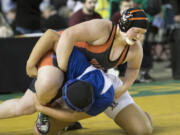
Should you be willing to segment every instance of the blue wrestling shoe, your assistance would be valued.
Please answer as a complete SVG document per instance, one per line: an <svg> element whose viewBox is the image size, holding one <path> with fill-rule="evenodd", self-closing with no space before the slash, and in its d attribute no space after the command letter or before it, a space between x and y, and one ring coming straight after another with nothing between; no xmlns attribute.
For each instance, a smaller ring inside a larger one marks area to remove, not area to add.
<svg viewBox="0 0 180 135"><path fill-rule="evenodd" d="M39 132L39 133L43 134L47 134L49 130L50 126L49 119L48 121L48 116L40 112L38 113L38 117L36 121L36 125L37 129Z"/></svg>

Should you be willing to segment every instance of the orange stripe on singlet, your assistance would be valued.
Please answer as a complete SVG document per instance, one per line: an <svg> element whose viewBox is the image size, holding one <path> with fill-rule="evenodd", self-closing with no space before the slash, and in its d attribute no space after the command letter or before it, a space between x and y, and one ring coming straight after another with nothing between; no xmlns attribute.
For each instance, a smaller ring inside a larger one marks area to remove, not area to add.
<svg viewBox="0 0 180 135"><path fill-rule="evenodd" d="M117 66L121 64L122 64L122 63L124 60L127 54L129 47L129 45L126 45L124 49L123 53L120 58L117 64L115 65Z"/></svg>
<svg viewBox="0 0 180 135"><path fill-rule="evenodd" d="M111 45L113 41L116 31L116 25L114 25L112 32L110 36L112 36L110 38L105 44L101 45L96 45L98 46L88 44L87 42L75 42L74 45L80 48L84 48L88 50L90 52L97 53L101 53L107 50ZM57 33L62 34L63 31L60 31Z"/></svg>
<svg viewBox="0 0 180 135"><path fill-rule="evenodd" d="M114 25L111 35L110 39L104 44L102 45L96 45L98 46L91 45L86 42L76 42L75 45L76 46L80 48L84 48L88 50L90 52L97 53L101 53L107 50L111 45L114 39L114 38L116 31L116 25Z"/></svg>
<svg viewBox="0 0 180 135"><path fill-rule="evenodd" d="M61 35L63 32L63 30L57 32Z"/></svg>
<svg viewBox="0 0 180 135"><path fill-rule="evenodd" d="M48 65L53 66L53 58L51 56L54 52L53 51L49 51L40 61L37 66L38 68L38 69L43 66L47 66Z"/></svg>
<svg viewBox="0 0 180 135"><path fill-rule="evenodd" d="M110 36L112 36L110 38L105 44L101 45L96 45L98 46L91 45L86 42L76 42L75 45L76 46L80 48L84 48L88 50L90 52L97 53L101 53L107 50L111 45L114 39L114 38L116 31L116 25L114 25L112 32Z"/></svg>

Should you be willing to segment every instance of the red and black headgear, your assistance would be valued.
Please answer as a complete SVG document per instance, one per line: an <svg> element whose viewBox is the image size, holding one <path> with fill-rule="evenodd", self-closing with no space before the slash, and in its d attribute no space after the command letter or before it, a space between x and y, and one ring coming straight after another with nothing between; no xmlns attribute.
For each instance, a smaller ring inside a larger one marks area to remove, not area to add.
<svg viewBox="0 0 180 135"><path fill-rule="evenodd" d="M121 30L121 31L126 32L132 27L135 27L142 28L146 29L148 25L148 19L145 12L143 12L145 11L139 8L130 8L128 9L123 12L121 17L119 21L119 26Z"/></svg>

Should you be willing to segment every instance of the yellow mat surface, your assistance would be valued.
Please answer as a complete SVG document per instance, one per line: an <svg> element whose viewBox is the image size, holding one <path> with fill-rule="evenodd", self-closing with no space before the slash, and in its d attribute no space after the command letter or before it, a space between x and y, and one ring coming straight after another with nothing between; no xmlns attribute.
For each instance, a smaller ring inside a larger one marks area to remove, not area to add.
<svg viewBox="0 0 180 135"><path fill-rule="evenodd" d="M153 118L154 122L154 135L180 135L180 82L174 82L170 81L172 82L157 83L153 83L148 85L137 85L133 86L130 90L130 92L133 96L137 104L139 104L143 109L151 114ZM99 115L99 116L81 121L82 125L83 125L84 129L78 130L76 131L64 132L63 135L123 135L125 134L122 129L121 129L110 119L104 114ZM34 120L35 122L36 116L38 114L33 114L35 115L19 117L17 118L0 120L0 135L32 135L32 129Z"/></svg>

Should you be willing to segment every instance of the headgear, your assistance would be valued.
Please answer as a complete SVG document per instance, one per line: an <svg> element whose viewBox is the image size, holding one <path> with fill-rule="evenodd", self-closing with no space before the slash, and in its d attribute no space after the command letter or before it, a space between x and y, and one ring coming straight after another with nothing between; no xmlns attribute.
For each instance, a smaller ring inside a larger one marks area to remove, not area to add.
<svg viewBox="0 0 180 135"><path fill-rule="evenodd" d="M62 90L62 97L65 102L68 106L69 107L74 110L80 112L87 111L94 102L94 90L93 86L89 83L85 81L75 79L67 82L64 86Z"/></svg>
<svg viewBox="0 0 180 135"><path fill-rule="evenodd" d="M119 21L119 26L121 30L121 31L126 32L132 27L135 27L142 28L146 29L148 24L148 19L145 12L143 12L145 11L139 8L130 8L128 9L123 12L121 17Z"/></svg>

